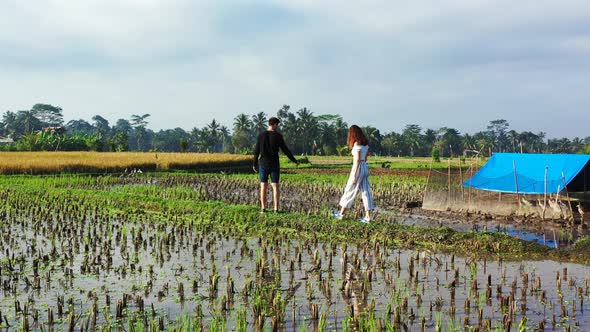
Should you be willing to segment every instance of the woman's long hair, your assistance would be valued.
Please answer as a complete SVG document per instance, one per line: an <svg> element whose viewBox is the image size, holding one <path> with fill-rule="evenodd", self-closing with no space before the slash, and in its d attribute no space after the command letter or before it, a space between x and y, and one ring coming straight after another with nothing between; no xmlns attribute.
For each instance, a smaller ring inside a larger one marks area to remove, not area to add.
<svg viewBox="0 0 590 332"><path fill-rule="evenodd" d="M360 145L368 145L368 140L367 138L360 127L356 125L352 125L349 129L348 132L348 136L347 141L349 148L353 147L356 142Z"/></svg>

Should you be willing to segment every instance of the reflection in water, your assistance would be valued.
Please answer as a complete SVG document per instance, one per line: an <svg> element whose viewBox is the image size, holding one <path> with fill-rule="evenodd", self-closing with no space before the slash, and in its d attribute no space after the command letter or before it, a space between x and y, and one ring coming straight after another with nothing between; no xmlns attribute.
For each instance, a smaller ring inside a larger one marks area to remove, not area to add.
<svg viewBox="0 0 590 332"><path fill-rule="evenodd" d="M4 327L20 325L25 319L32 328L52 326L56 328L70 319L78 328L84 324L128 324L130 320L155 319L167 327L186 312L207 327L221 320L234 327L244 316L249 329L277 327L290 330L322 324L327 330L372 323L416 330L444 326L444 330L469 326L484 329L523 325L530 328L568 326L582 330L590 329L590 316L584 314L590 307L590 267L545 261L509 262L394 249L378 243L349 244L317 242L311 239L296 241L280 237L269 239L235 237L189 226L147 221L125 222L116 218L88 215L82 218L43 222L22 216L1 224L2 262L0 310Z"/></svg>

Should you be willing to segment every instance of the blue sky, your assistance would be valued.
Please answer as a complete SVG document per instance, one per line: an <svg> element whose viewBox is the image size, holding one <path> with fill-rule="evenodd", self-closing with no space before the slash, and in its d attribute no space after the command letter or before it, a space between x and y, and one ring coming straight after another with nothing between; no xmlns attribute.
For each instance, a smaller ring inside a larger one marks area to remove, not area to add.
<svg viewBox="0 0 590 332"><path fill-rule="evenodd" d="M349 124L372 125L385 132L399 131L407 124L417 123L425 128L454 127L463 133L484 130L490 120L505 118L515 130L545 131L549 137L590 137L590 6L586 0L560 0L512 1L502 0L344 1L138 0L56 0L34 1L2 0L0 4L0 107L0 111L26 109L39 102L62 106L67 120L81 118L88 120L97 113L112 121L135 114L151 113L150 128L201 127L214 118L230 127L237 113L253 114L262 111L273 115L285 103L296 109L306 106L316 114L341 114Z"/></svg>

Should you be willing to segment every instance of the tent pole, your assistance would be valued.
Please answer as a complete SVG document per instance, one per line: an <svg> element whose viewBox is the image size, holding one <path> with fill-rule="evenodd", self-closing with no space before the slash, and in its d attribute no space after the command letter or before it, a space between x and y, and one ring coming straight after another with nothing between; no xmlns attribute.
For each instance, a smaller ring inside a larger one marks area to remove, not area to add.
<svg viewBox="0 0 590 332"><path fill-rule="evenodd" d="M570 210L571 218L572 224L574 220L573 208L572 210L571 200L570 199L568 190L566 184L565 177L563 171L562 172L562 179L564 186L564 188L566 192L566 196L568 200L569 210Z"/></svg>
<svg viewBox="0 0 590 332"><path fill-rule="evenodd" d="M544 198L542 214L542 220L544 220L547 203L547 190L548 185L547 181L548 175L548 167L547 165L545 169L544 186Z"/></svg>
<svg viewBox="0 0 590 332"><path fill-rule="evenodd" d="M518 184L517 175L516 169L515 160L513 160L513 169L515 182L516 196L517 194L516 198L518 202L519 208L521 207L521 202L519 194Z"/></svg>

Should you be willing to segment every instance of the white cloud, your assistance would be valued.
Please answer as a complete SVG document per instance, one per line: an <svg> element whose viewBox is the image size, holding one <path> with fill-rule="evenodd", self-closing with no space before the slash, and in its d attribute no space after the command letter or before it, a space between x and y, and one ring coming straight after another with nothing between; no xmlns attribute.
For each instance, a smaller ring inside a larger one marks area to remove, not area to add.
<svg viewBox="0 0 590 332"><path fill-rule="evenodd" d="M235 114L263 111L272 114L285 102L296 108L306 106L316 113L341 113L350 122L371 124L385 131L402 129L406 123L423 123L425 127L454 126L464 132L482 129L489 120L502 117L531 131L545 130L556 135L589 135L584 129L567 130L567 119L546 119L557 110L567 109L570 114L580 113L580 121L590 121L590 116L584 112L590 97L576 87L583 84L589 73L590 6L581 0L516 2L505 0L449 0L407 1L373 0L355 2L298 0L240 1L218 0L64 0L30 1L5 0L0 5L4 29L0 30L0 97L3 109L20 109L41 101L63 106L68 119L103 114L111 120L139 113L151 113L153 128L202 126L214 117L229 127Z"/></svg>

